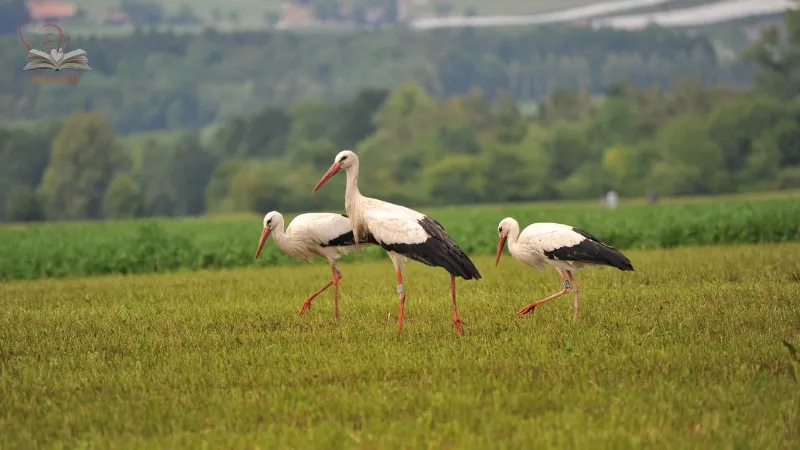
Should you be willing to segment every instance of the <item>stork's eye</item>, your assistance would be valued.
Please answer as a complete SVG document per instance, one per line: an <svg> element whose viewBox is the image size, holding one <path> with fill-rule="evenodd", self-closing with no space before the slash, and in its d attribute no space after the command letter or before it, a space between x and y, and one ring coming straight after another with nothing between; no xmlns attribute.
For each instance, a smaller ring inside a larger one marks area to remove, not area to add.
<svg viewBox="0 0 800 450"><path fill-rule="evenodd" d="M347 157L347 155L345 155L341 157L340 162L343 162Z"/></svg>

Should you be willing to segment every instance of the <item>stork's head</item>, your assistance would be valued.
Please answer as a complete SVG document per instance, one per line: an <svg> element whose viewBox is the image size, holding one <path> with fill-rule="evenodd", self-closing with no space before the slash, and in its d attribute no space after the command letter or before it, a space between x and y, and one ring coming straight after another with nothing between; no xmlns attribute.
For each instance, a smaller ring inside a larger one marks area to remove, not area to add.
<svg viewBox="0 0 800 450"><path fill-rule="evenodd" d="M312 191L312 193L317 191L324 183L336 174L343 168L346 170L358 164L358 158L355 153L349 150L343 150L337 154L332 165L318 182Z"/></svg>
<svg viewBox="0 0 800 450"><path fill-rule="evenodd" d="M283 216L279 212L275 211L271 211L264 216L263 221L263 228L262 232L256 253L254 257L255 261L259 256L262 251L264 245L271 232L278 226L283 223Z"/></svg>
<svg viewBox="0 0 800 450"><path fill-rule="evenodd" d="M512 228L516 222L514 218L508 217L500 222L498 226L498 231L499 239L497 248L496 261L496 268L499 264L499 261L502 254L503 248L506 240Z"/></svg>

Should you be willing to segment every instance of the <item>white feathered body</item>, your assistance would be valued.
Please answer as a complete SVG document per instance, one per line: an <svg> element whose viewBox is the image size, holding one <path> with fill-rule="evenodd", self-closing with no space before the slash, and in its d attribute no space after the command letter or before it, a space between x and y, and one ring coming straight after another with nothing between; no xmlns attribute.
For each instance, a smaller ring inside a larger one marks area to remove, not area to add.
<svg viewBox="0 0 800 450"><path fill-rule="evenodd" d="M357 187L357 168L347 170L347 184L345 196L345 209L350 220L350 225L357 239L377 244L386 250L396 267L402 269L406 262L412 260L431 266L444 268L453 275L468 279L480 279L480 273L466 254L446 233L442 225L435 220L421 213L406 207L381 200L361 195Z"/></svg>
<svg viewBox="0 0 800 450"><path fill-rule="evenodd" d="M551 259L544 252L550 253L560 248L576 246L587 238L574 231L572 226L548 222L529 224L520 234L515 243L512 238L509 243L509 251L515 259L535 269L542 270L546 265L550 265L558 269L575 271L585 267L587 263L579 261Z"/></svg>
<svg viewBox="0 0 800 450"><path fill-rule="evenodd" d="M527 265L540 270L546 265L551 265L560 272L567 271L573 272L588 266L610 266L625 271L633 271L633 267L629 259L616 249L602 242L587 232L572 226L555 223L535 223L528 226L520 233L518 223L513 218L505 218L500 224L499 231L508 226L508 241L509 251L515 259Z"/></svg>
<svg viewBox="0 0 800 450"><path fill-rule="evenodd" d="M386 245L403 244L423 244L429 237L419 222L427 217L418 212L402 206L372 198L360 196L359 201L346 204L346 210L355 235L362 239L366 236L371 236L378 242ZM404 262L408 259L395 252L389 252L398 255L392 257Z"/></svg>
<svg viewBox="0 0 800 450"><path fill-rule="evenodd" d="M348 218L340 214L330 213L308 213L299 215L292 220L284 232L277 231L272 235L276 245L284 252L306 262L312 262L313 255L321 256L332 263L349 253L355 250L356 246L352 238L353 234ZM342 244L347 241L350 244Z"/></svg>

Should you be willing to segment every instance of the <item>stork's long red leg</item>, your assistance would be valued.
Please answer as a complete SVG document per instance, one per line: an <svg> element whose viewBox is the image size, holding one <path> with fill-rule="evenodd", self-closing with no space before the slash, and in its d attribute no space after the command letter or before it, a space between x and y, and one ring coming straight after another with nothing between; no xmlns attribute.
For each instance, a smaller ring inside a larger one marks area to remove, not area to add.
<svg viewBox="0 0 800 450"><path fill-rule="evenodd" d="M530 304L522 309L516 314L523 315L528 313L534 310L535 308L543 303L563 295L568 292L570 286L566 276L563 272L562 277L563 289L555 294L549 296Z"/></svg>
<svg viewBox="0 0 800 450"><path fill-rule="evenodd" d="M339 281L341 280L342 276L341 272L339 272L335 265L331 266L333 276L334 294L334 311L335 319L338 320L339 318L338 295L339 295Z"/></svg>
<svg viewBox="0 0 800 450"><path fill-rule="evenodd" d="M457 330L459 334L463 336L464 332L463 327L458 314L458 310L456 302L456 294L455 290L456 284L455 276L451 275L450 284L450 288L452 304L451 304L453 316L453 321Z"/></svg>
<svg viewBox="0 0 800 450"><path fill-rule="evenodd" d="M335 278L330 281L324 286L307 298L304 302L298 315L302 315L306 310L310 308L312 302L317 296L323 292L332 285L335 285ZM338 290L338 285L337 288Z"/></svg>
<svg viewBox="0 0 800 450"><path fill-rule="evenodd" d="M566 271L572 285L573 299L573 319L577 321L578 311L578 303L579 287L572 274L571 271Z"/></svg>
<svg viewBox="0 0 800 450"><path fill-rule="evenodd" d="M404 312L404 305L406 297L406 293L404 289L403 280L401 269L397 268L396 272L398 283L397 289L399 294L399 303L398 326L398 335L401 334L403 322Z"/></svg>

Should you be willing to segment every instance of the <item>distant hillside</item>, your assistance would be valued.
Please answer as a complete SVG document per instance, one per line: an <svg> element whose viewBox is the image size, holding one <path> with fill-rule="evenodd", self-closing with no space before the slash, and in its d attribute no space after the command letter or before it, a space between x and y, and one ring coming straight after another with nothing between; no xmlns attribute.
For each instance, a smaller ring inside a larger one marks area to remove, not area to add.
<svg viewBox="0 0 800 450"><path fill-rule="evenodd" d="M23 72L25 50L16 38L0 39L0 66L19 69L0 71L0 121L59 116L82 110L105 111L120 133L162 129L197 128L262 109L266 103L284 108L299 100L341 100L365 88L388 88L414 81L439 98L467 92L473 87L479 87L492 98L503 89L511 92L522 102L539 99L556 90L581 88L598 95L624 80L643 86L672 84L678 77L694 77L702 82L746 84L750 76L737 63L721 65L711 41L701 35L695 37L658 29L631 32L610 29L594 30L584 27L545 26L532 28L431 31L388 30L377 32L345 32L326 34L283 32L204 33L192 36L144 32L122 38L105 36L92 38L72 36L71 45L87 50L92 72L81 76L79 85L69 87L31 82L29 73Z"/></svg>
<svg viewBox="0 0 800 450"><path fill-rule="evenodd" d="M401 23L416 29L474 26L522 26L564 23L575 25L600 25L620 28L643 27L652 21L669 26L697 25L698 21L733 20L760 15L779 13L790 0L492 0L351 0L347 2L331 2L327 0L297 0L293 3L274 0L238 0L234 2L219 2L208 0L169 0L149 2L145 0L52 0L43 5L31 3L32 15L42 20L62 22L74 34L127 34L140 27L162 30L167 28L180 32L198 32L208 27L220 31L249 31L269 29L320 29L382 26Z"/></svg>

